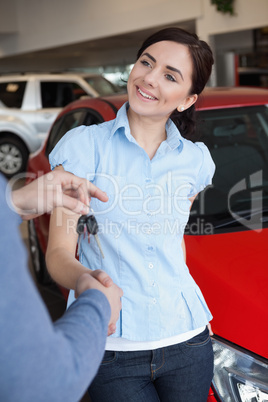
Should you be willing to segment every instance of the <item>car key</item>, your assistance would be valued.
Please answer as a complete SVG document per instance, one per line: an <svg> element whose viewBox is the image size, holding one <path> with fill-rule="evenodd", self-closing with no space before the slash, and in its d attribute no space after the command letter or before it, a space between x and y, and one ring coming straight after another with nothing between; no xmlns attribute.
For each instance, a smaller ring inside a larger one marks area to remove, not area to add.
<svg viewBox="0 0 268 402"><path fill-rule="evenodd" d="M87 232L90 234L92 234L94 236L101 254L103 259L104 257L104 255L99 239L97 232L98 234L98 224L94 215L92 214L87 216L86 221Z"/></svg>
<svg viewBox="0 0 268 402"><path fill-rule="evenodd" d="M77 224L76 230L79 236L77 251L77 256L79 256L80 251L81 235L84 234L84 236L85 236L87 228L86 229L86 225L87 215L83 215L79 217Z"/></svg>
<svg viewBox="0 0 268 402"><path fill-rule="evenodd" d="M84 237L87 231L89 237L90 233L94 236L102 256L104 259L104 255L99 239L97 232L98 234L98 225L95 217L92 212L88 215L83 215L78 219L77 226L76 230L79 236L77 252L77 255L79 255L80 249L81 235L84 234Z"/></svg>

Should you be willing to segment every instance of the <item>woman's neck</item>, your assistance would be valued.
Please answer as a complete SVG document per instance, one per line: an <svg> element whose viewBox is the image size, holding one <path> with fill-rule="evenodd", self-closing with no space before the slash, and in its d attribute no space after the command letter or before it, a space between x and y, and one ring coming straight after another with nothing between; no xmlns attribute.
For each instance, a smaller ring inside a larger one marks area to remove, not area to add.
<svg viewBox="0 0 268 402"><path fill-rule="evenodd" d="M165 128L166 124L166 120L154 120L148 117L144 116L138 115L129 110L128 112L128 116L130 131L132 135L140 146L146 151L151 160L154 156L161 143L167 139L166 130Z"/></svg>

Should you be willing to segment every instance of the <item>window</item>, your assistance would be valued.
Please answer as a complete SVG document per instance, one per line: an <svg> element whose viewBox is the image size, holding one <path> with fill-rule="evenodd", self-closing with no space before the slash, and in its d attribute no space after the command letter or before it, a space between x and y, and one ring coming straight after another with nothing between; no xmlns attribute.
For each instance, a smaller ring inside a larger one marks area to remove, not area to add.
<svg viewBox="0 0 268 402"><path fill-rule="evenodd" d="M85 114L85 110L76 110L78 111L71 112L63 116L58 120L55 122L51 130L48 141L46 149L46 155L48 156L49 154L58 142L63 136L66 132L82 124L81 122Z"/></svg>
<svg viewBox="0 0 268 402"><path fill-rule="evenodd" d="M260 227L267 226L268 215L268 110L265 106L205 111L200 112L200 125L202 134L201 139L209 148L217 169L213 179L213 184L198 196L192 207L190 223L196 223L202 219L203 223L208 222L214 226L214 232L226 232L232 230L254 229L250 223L254 223L254 215L256 225Z"/></svg>
<svg viewBox="0 0 268 402"><path fill-rule="evenodd" d="M104 120L102 116L97 112L95 110L91 109L92 110L88 110L86 114L82 124L89 126L90 125L102 123Z"/></svg>
<svg viewBox="0 0 268 402"><path fill-rule="evenodd" d="M0 100L6 107L15 108L21 108L26 85L26 81L17 81L19 82L13 81L15 82L0 83Z"/></svg>
<svg viewBox="0 0 268 402"><path fill-rule="evenodd" d="M57 143L64 135L68 131L80 125L87 125L98 124L103 122L103 118L96 111L87 109L86 108L82 108L68 113L63 116L55 122L51 130L48 141L46 149L46 155L47 157Z"/></svg>
<svg viewBox="0 0 268 402"><path fill-rule="evenodd" d="M105 78L101 76L87 76L89 77L85 77L85 79L91 87L93 87L98 93L101 96L111 95L117 92L119 92L119 89L109 81Z"/></svg>
<svg viewBox="0 0 268 402"><path fill-rule="evenodd" d="M45 81L41 83L41 94L42 104L44 108L61 108L65 106L75 100L80 98L81 96L88 95L78 84L72 82L56 81Z"/></svg>

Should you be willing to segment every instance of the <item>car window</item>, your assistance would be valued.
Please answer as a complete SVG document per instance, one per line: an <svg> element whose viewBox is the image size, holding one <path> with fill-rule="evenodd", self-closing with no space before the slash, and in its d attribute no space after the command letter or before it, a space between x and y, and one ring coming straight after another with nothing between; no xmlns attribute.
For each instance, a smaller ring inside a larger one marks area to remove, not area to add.
<svg viewBox="0 0 268 402"><path fill-rule="evenodd" d="M52 81L42 81L41 84L41 94L42 104L44 108L54 108L58 107L62 108L71 102L80 98L83 96L89 96L84 90L84 89L74 82Z"/></svg>
<svg viewBox="0 0 268 402"><path fill-rule="evenodd" d="M26 81L20 81L16 82L17 81L13 82L0 83L0 99L3 104L7 107L14 108L21 108L23 99L23 97L26 85Z"/></svg>
<svg viewBox="0 0 268 402"><path fill-rule="evenodd" d="M119 92L118 88L105 78L101 76L88 76L90 77L85 77L85 79L88 83L91 86L98 92L100 96L112 95L113 94L117 92Z"/></svg>
<svg viewBox="0 0 268 402"><path fill-rule="evenodd" d="M87 111L84 117L82 125L83 124L88 126L90 125L102 123L104 120L102 116L97 112L92 109L91 110L87 110Z"/></svg>
<svg viewBox="0 0 268 402"><path fill-rule="evenodd" d="M81 122L85 114L85 110L76 110L78 111L71 112L63 116L54 123L50 132L50 133L47 144L46 151L46 152L47 157L57 143L63 136L65 133L73 128L77 127L78 125L82 124Z"/></svg>
<svg viewBox="0 0 268 402"><path fill-rule="evenodd" d="M56 121L52 127L48 140L46 148L46 155L47 157L57 143L64 135L68 131L80 125L88 125L97 124L104 121L103 120L102 116L95 111L82 108L83 109L78 109L74 111L70 111L70 112L66 114Z"/></svg>
<svg viewBox="0 0 268 402"><path fill-rule="evenodd" d="M189 225L194 223L196 230L205 228L218 232L225 232L233 230L256 229L267 226L268 216L268 108L262 107L253 107L206 111L199 112L199 121L198 126L201 133L201 139L208 147L216 166L213 184L199 195L193 205Z"/></svg>

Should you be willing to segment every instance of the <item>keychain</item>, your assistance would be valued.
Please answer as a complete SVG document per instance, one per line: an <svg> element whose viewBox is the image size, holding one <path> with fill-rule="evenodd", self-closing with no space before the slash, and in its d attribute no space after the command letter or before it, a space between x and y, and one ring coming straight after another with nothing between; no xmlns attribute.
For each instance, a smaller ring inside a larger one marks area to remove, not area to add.
<svg viewBox="0 0 268 402"><path fill-rule="evenodd" d="M92 234L94 236L101 254L103 259L104 258L104 254L101 246L99 238L97 232L98 234L99 227L98 229L98 224L95 217L93 213L93 212L92 208L90 212L88 215L83 215L78 219L77 226L76 230L79 236L78 246L77 253L79 255L80 248L81 236L84 235L84 237L87 233L88 237Z"/></svg>

